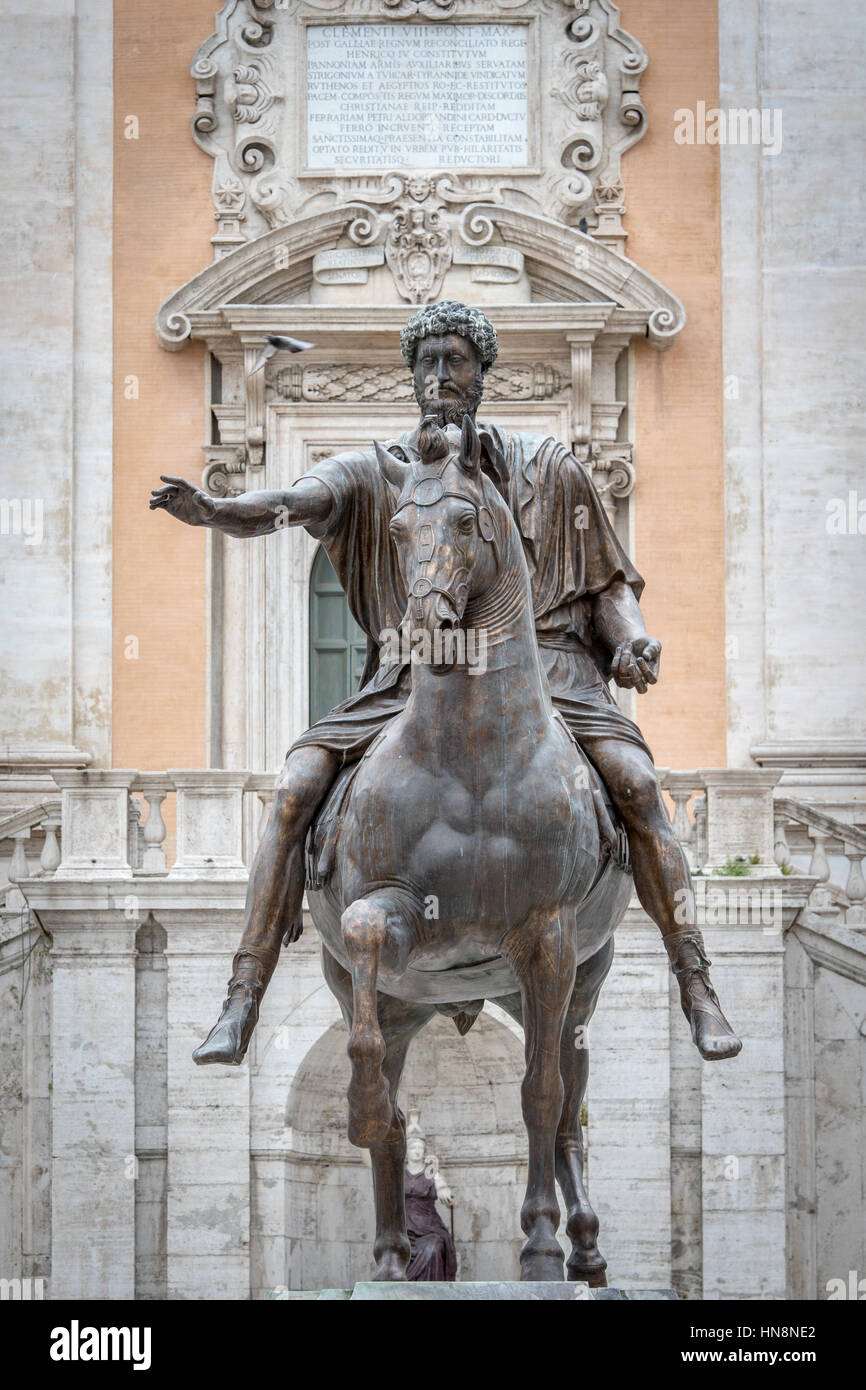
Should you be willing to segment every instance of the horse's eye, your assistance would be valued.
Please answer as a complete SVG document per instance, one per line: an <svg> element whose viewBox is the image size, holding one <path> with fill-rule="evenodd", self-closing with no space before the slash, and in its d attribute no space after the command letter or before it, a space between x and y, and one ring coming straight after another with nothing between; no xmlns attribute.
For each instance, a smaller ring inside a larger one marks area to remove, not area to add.
<svg viewBox="0 0 866 1390"><path fill-rule="evenodd" d="M466 512L458 521L458 529L464 533L472 533L475 528L475 516Z"/></svg>

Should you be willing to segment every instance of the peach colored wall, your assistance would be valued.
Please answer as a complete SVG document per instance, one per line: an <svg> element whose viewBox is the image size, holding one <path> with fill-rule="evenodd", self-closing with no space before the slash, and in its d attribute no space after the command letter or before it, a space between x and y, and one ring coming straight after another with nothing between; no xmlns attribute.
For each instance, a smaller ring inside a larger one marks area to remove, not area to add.
<svg viewBox="0 0 866 1390"><path fill-rule="evenodd" d="M153 321L159 302L211 260L209 212L212 163L196 146L187 131L193 93L188 64L199 43L213 30L214 0L115 0L115 291L114 636L113 765L151 770L205 765L206 628L205 535L147 510L147 499L161 472L199 478L205 430L203 350L198 343L171 355L157 345ZM124 382L129 375L138 377L138 400L124 398ZM126 116L138 117L139 139L124 138ZM126 637L138 637L138 660L124 656Z"/></svg>
<svg viewBox="0 0 866 1390"><path fill-rule="evenodd" d="M689 321L674 345L662 354L643 343L636 350L636 562L648 584L642 605L650 631L664 642L660 684L638 700L638 717L659 766L686 768L726 764L726 698L724 648L725 559L723 475L719 169L718 147L677 145L673 138L673 112L703 99L710 108L718 103L717 0L623 0L622 25L646 47L650 62L640 87L651 119L648 134L622 160L628 201L628 255L682 299Z"/></svg>
<svg viewBox="0 0 866 1390"><path fill-rule="evenodd" d="M193 52L210 31L217 1L115 0L115 335L114 765L146 769L204 765L206 705L205 536L146 510L146 495L162 471L197 479L205 435L203 353L199 344L170 355L156 345L152 319L161 300L211 260L210 162L187 134L193 88L187 71ZM717 86L717 0L623 0L622 23L646 46L651 59L641 87L650 116L649 134L623 159L628 201L628 255L682 297L690 318L675 347L662 354L641 344L636 351L637 430L636 559L648 583L644 606L649 628L665 643L660 685L638 701L638 716L660 765L687 767L725 763L724 562L718 149L676 145L673 139L673 111L702 99L715 105ZM139 378L139 400L124 399L124 379L132 373ZM139 637L139 659L126 660L123 640L130 634ZM126 115L139 117L139 140L124 139Z"/></svg>

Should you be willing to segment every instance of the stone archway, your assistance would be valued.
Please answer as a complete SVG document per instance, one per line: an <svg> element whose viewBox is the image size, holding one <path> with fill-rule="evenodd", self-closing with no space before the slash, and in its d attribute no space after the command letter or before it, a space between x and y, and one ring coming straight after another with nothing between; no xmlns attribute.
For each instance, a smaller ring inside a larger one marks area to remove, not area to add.
<svg viewBox="0 0 866 1390"><path fill-rule="evenodd" d="M520 1088L524 1067L522 1043L508 1028L483 1012L469 1034L462 1038L450 1020L437 1016L411 1045L401 1090L401 1106L420 1110L422 1126L455 1195L454 1228L461 1280L516 1278L521 1237L519 1215L526 1175L526 1142L520 1107ZM373 1217L371 1176L365 1158L346 1138L347 1034L343 1022L332 1025L309 1050L300 1067L289 1095L287 1119L292 1128L293 1146L286 1163L286 1236L289 1252L289 1286L294 1288L347 1287L371 1274Z"/></svg>

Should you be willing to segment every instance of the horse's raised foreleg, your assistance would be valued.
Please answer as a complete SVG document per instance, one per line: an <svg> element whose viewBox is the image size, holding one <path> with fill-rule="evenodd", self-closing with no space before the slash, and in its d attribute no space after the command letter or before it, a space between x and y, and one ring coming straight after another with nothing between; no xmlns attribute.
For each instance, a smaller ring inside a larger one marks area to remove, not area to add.
<svg viewBox="0 0 866 1390"><path fill-rule="evenodd" d="M564 1088L563 1108L556 1139L556 1174L566 1205L566 1231L571 1243L571 1252L567 1260L568 1278L587 1282L593 1287L604 1287L606 1283L606 1262L599 1251L597 1243L599 1223L585 1190L583 1173L584 1153L580 1113L589 1074L589 1054L586 1028L594 1011L600 991L611 965L614 947L612 937L591 959L578 967L574 990L567 1010L561 1045L560 1065Z"/></svg>
<svg viewBox="0 0 866 1390"><path fill-rule="evenodd" d="M404 1279L410 1255L410 1246L406 1232L404 1194L404 1177L406 1150L405 1120L396 1103L397 1093L409 1045L412 1038L436 1011L427 1006L409 1004L379 993L378 998L378 1015L385 1045L382 1069L388 1083L393 1117L386 1141L371 1148L371 1156L376 1222L374 1253L376 1264L373 1279L379 1281L398 1281ZM353 1001L352 978L326 949L323 954L325 978L341 1005L348 1027L352 1027Z"/></svg>
<svg viewBox="0 0 866 1390"><path fill-rule="evenodd" d="M521 1252L521 1279L529 1282L563 1279L563 1252L555 1236L561 1218L555 1190L555 1141L563 1106L563 1085L560 1073L560 1049L565 1016L574 985L576 960L572 933L557 916L535 915L507 934L503 944L520 985L525 1042L526 1070L521 1093L523 1114L528 1134L529 1163L526 1195L521 1212L521 1227L528 1238Z"/></svg>
<svg viewBox="0 0 866 1390"><path fill-rule="evenodd" d="M351 1063L351 1077L348 1090L349 1116L348 1137L356 1147L370 1148L388 1143L394 1122L394 1108L383 1067L386 1054L386 1045L378 1015L377 975L381 962L396 970L404 969L409 952L409 929L390 895L375 893L351 903L341 916L342 937L350 967L353 999L350 1037L347 1050Z"/></svg>

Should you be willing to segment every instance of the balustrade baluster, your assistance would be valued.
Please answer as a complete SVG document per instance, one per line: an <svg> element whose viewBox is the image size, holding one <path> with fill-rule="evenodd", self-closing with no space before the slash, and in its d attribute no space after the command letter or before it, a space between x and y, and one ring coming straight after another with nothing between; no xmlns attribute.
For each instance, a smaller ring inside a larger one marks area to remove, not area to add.
<svg viewBox="0 0 866 1390"><path fill-rule="evenodd" d="M57 834L61 824L60 819L56 820L46 820L43 824L45 838L40 858L40 866L44 874L53 874L59 865L61 857Z"/></svg>
<svg viewBox="0 0 866 1390"><path fill-rule="evenodd" d="M780 819L775 822L774 847L774 859L779 868L790 862L790 851L786 833L785 822Z"/></svg>
<svg viewBox="0 0 866 1390"><path fill-rule="evenodd" d="M693 804L694 828L694 842L695 864L696 871L701 872L706 864L708 849L707 826L707 800L704 793L695 796Z"/></svg>
<svg viewBox="0 0 866 1390"><path fill-rule="evenodd" d="M11 883L17 883L29 876L29 872L24 844L26 840L30 838L30 830L26 829L15 833L13 837L14 848L8 876Z"/></svg>
<svg viewBox="0 0 866 1390"><path fill-rule="evenodd" d="M858 908L858 919L862 912L862 905L866 897L866 880L863 873L861 852L846 842L844 846L844 853L849 863L849 871L845 889L845 893L852 906Z"/></svg>
<svg viewBox="0 0 866 1390"><path fill-rule="evenodd" d="M134 873L141 867L142 850L141 845L141 802L137 797L130 795L128 803L128 857L130 866Z"/></svg>
<svg viewBox="0 0 866 1390"><path fill-rule="evenodd" d="M162 813L162 806L168 791L150 785L145 781L141 791L148 805L148 818L143 827L144 852L142 857L141 872L147 874L167 873L167 863L163 845L167 832Z"/></svg>
<svg viewBox="0 0 866 1390"><path fill-rule="evenodd" d="M661 775L662 784L675 804L672 819L673 829L683 848L690 869L694 872L699 866L696 853L695 823L688 813L688 806L695 790L695 777L694 773L670 771Z"/></svg>
<svg viewBox="0 0 866 1390"><path fill-rule="evenodd" d="M6 895L5 904L7 909L17 910L26 907L26 902L23 894L17 886L19 882L29 877L29 871L24 843L30 836L29 828L17 832L12 836L14 844L13 854L8 872L8 878L11 886Z"/></svg>
<svg viewBox="0 0 866 1390"><path fill-rule="evenodd" d="M828 836L825 832L810 826L807 832L813 841L814 846L809 868L809 875L815 877L822 883L829 881L830 875L830 868L825 847Z"/></svg>

